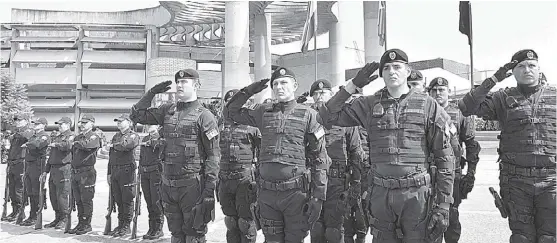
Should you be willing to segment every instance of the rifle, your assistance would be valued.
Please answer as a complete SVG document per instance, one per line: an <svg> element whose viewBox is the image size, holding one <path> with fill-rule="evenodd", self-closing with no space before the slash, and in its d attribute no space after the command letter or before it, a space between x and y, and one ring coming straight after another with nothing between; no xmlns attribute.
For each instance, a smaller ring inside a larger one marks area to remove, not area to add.
<svg viewBox="0 0 557 243"><path fill-rule="evenodd" d="M103 234L105 235L109 235L112 229L111 228L111 214L114 210L115 212L115 203L113 199L112 190L112 185L110 182L109 187L109 200L108 204L107 213L105 216L106 220L105 227Z"/></svg>
<svg viewBox="0 0 557 243"><path fill-rule="evenodd" d="M1 219L2 221L6 219L7 215L7 205L9 201L10 203L9 192L9 171L9 164L6 169L5 189L4 201L2 215L1 214Z"/></svg>
<svg viewBox="0 0 557 243"><path fill-rule="evenodd" d="M41 176L44 170L44 163L41 161L38 162L41 163L41 175L40 179L39 196L39 202L37 215L37 219L35 223L35 230L40 229L42 229L42 214L43 208L46 203L45 202L45 187L44 189L45 183L45 178Z"/></svg>
<svg viewBox="0 0 557 243"><path fill-rule="evenodd" d="M16 224L18 225L22 223L25 217L25 210L24 210L27 203L26 182L25 184L26 176L25 177L26 169L26 163L27 162L23 161L23 166L22 185L23 191L22 204L22 208L17 217ZM22 151L23 158L25 158L26 150L26 148L23 148Z"/></svg>
<svg viewBox="0 0 557 243"><path fill-rule="evenodd" d="M137 219L139 214L140 216L141 212L141 194L142 194L140 185L141 179L141 173L142 172L138 171L135 186L136 193L135 200L135 204L134 215L132 220L133 222L131 234L131 239L136 239L137 237L136 232L137 234Z"/></svg>
<svg viewBox="0 0 557 243"><path fill-rule="evenodd" d="M507 218L508 216L508 214L503 202L501 198L497 192L493 187L489 187L489 190L490 192L494 198L494 202L500 213L503 218Z"/></svg>
<svg viewBox="0 0 557 243"><path fill-rule="evenodd" d="M71 213L76 210L72 187L72 181L73 177L71 173L70 174L70 191L68 196L69 204L68 203L69 208L68 210L66 222L65 226L64 233L68 233L70 231L71 227Z"/></svg>

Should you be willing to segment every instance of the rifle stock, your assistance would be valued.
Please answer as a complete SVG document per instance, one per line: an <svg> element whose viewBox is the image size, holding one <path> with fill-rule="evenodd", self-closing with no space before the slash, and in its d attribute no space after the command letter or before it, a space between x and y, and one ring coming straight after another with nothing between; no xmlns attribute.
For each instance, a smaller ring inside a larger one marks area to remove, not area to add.
<svg viewBox="0 0 557 243"><path fill-rule="evenodd" d="M70 191L68 197L68 207L69 205L66 221L64 232L64 233L68 233L70 231L71 227L71 214L75 209L75 205L73 193L72 184L72 179L73 177L70 172Z"/></svg>
<svg viewBox="0 0 557 243"><path fill-rule="evenodd" d="M106 222L105 221L105 226L103 234L105 235L109 235L112 229L111 224L111 215L114 209L114 202L112 192L112 185L110 182L109 189L109 199L107 213L105 216Z"/></svg>
<svg viewBox="0 0 557 243"><path fill-rule="evenodd" d="M9 201L10 203L9 192L9 179L8 175L9 169L9 164L6 169L5 188L4 201L3 205L3 209L1 217L2 220L5 220L7 216L7 206Z"/></svg>
<svg viewBox="0 0 557 243"><path fill-rule="evenodd" d="M131 234L131 239L136 239L137 237L137 221L138 217L141 213L141 194L142 194L140 185L141 179L141 172L138 171L137 174L135 187L136 193L135 202L134 215L132 220L133 222Z"/></svg>

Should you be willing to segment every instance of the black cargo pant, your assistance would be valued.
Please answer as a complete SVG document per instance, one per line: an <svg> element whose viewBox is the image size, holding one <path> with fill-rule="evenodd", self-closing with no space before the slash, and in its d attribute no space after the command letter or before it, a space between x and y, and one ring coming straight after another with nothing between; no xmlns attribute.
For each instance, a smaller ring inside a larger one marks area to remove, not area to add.
<svg viewBox="0 0 557 243"><path fill-rule="evenodd" d="M255 242L257 233L257 230L250 209L250 205L256 201L256 194L257 188L254 180L253 170L249 169L248 170L238 171L220 171L219 176L218 195L222 210L225 216L225 224L227 228L226 238L228 243Z"/></svg>
<svg viewBox="0 0 557 243"><path fill-rule="evenodd" d="M86 217L92 217L93 209L93 200L95 192L95 185L96 181L97 173L94 166L86 166L76 169L72 169L72 182L71 186L72 192L74 196L77 209L78 213L78 218L82 219Z"/></svg>
<svg viewBox="0 0 557 243"><path fill-rule="evenodd" d="M26 197L29 197L30 209L30 217L34 217L39 210L39 199L40 185L39 178L41 174L41 163L44 163L44 160L38 160L34 161L25 161L25 189Z"/></svg>
<svg viewBox="0 0 557 243"><path fill-rule="evenodd" d="M369 210L368 219L373 237L373 243L404 243L402 242L422 243L426 243L426 232L428 211L427 204L431 190L429 178L424 179L424 175L419 175L414 177L423 183L419 186L414 186L403 188L389 188L384 185L378 185L376 178L371 177L372 182L369 188L370 196L368 203Z"/></svg>
<svg viewBox="0 0 557 243"><path fill-rule="evenodd" d="M195 242L194 239L200 242L204 242L204 238L207 231L206 225L197 230L193 228L194 217L193 208L200 199L201 195L201 182L199 176L192 177L187 177L182 179L170 180L165 178L164 173L162 177L162 182L160 190L163 204L163 211L167 219L167 224L172 236L172 242Z"/></svg>
<svg viewBox="0 0 557 243"><path fill-rule="evenodd" d="M556 242L556 179L555 168L546 176L528 176L520 175L501 170L500 175L500 180L501 196L508 210L508 214L509 226L512 232L510 239L510 243L537 243ZM533 171L530 167L528 170Z"/></svg>
<svg viewBox="0 0 557 243"><path fill-rule="evenodd" d="M442 238L441 236L437 241L437 243L441 243L444 237L445 243L455 243L459 241L461 233L461 224L459 220L459 213L458 208L462 201L460 194L460 184L462 173L459 166L455 171L455 175L453 189L453 193L454 203L450 207L449 222L449 226L444 233Z"/></svg>
<svg viewBox="0 0 557 243"><path fill-rule="evenodd" d="M52 164L51 167L49 181L49 193L51 204L53 209L56 213L65 214L69 213L69 196L70 190L71 164Z"/></svg>
<svg viewBox="0 0 557 243"><path fill-rule="evenodd" d="M160 165L156 164L154 165L144 166L140 166L139 171L141 174L141 186L145 200L147 205L148 215L149 220L152 221L159 219L162 214L162 204L160 199L160 195L161 175Z"/></svg>
<svg viewBox="0 0 557 243"><path fill-rule="evenodd" d="M329 175L327 187L327 193L326 200L323 204L322 210L319 218L311 230L311 243L340 243L344 242L344 231L343 224L348 205L347 202L347 196L345 188L345 179L336 177Z"/></svg>
<svg viewBox="0 0 557 243"><path fill-rule="evenodd" d="M308 222L308 215L303 212L303 207L309 200L309 194L303 188L303 183L296 183L300 186L297 188L281 190L277 189L268 189L264 186L261 186L262 182L258 180L259 190L257 201L258 208L257 210L262 231L265 237L265 242L270 243L302 243L305 237L307 237L310 226Z"/></svg>
<svg viewBox="0 0 557 243"><path fill-rule="evenodd" d="M363 217L367 217L367 213L368 209L365 198L364 192L366 192L369 187L368 174L370 166L367 163L368 159L364 159L365 163L363 166L361 173L361 188L362 196L360 200L362 209L361 212L357 205L351 205L349 209L346 213L344 224L345 233L344 240L345 243L361 243L365 242L365 238L368 230L365 220ZM357 216L358 217L363 220L356 220Z"/></svg>
<svg viewBox="0 0 557 243"><path fill-rule="evenodd" d="M12 160L8 162L8 173L7 173L9 185L9 191L11 203L12 207L16 208L17 207L22 207L24 199L23 198L23 183L24 165L23 158L19 160Z"/></svg>
<svg viewBox="0 0 557 243"><path fill-rule="evenodd" d="M118 220L127 223L131 222L134 207L135 187L135 179L136 173L135 165L131 164L125 165L111 165L111 193L118 208Z"/></svg>

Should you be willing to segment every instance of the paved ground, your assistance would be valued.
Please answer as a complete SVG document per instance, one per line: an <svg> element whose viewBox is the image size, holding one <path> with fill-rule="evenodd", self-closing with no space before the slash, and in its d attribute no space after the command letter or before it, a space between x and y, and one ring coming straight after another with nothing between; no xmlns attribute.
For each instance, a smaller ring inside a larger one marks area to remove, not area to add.
<svg viewBox="0 0 557 243"><path fill-rule="evenodd" d="M493 132L478 132L478 138L482 147L476 180L476 185L473 191L461 205L461 219L463 230L461 242L481 242L500 243L507 242L510 234L506 220L502 219L494 205L487 187L494 186L498 191L498 172L496 151L497 141ZM59 242L69 243L80 242L107 242L112 243L132 241L129 237L121 238L106 237L102 235L105 221L104 215L108 204L108 185L106 181L106 160L98 160L96 167L98 172L96 192L94 204L93 232L86 235L78 236L65 234L61 231L52 229L45 229L36 231L31 227L22 227L4 222L0 223L0 242L50 243ZM217 207L215 223L210 224L207 236L208 242L225 242L225 232L224 217L221 210ZM147 211L143 202L142 214L139 220L138 233L139 237L147 231ZM54 213L50 208L43 213L44 224L50 222L54 217ZM3 165L0 170L0 188L4 189L5 168ZM146 242L169 242L169 233L165 225L165 237L159 240L153 241L140 240ZM261 232L259 233L258 243L264 241ZM113 226L117 225L115 213L113 214ZM372 237L368 235L367 242L371 242ZM73 225L77 224L74 213L74 220ZM304 242L309 242L308 236Z"/></svg>

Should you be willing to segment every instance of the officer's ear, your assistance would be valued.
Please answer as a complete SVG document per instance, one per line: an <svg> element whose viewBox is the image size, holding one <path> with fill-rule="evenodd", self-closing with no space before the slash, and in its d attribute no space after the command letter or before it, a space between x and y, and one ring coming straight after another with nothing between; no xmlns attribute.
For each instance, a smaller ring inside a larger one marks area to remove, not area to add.
<svg viewBox="0 0 557 243"><path fill-rule="evenodd" d="M294 84L294 91L296 91L297 90L299 86L298 82L294 79L293 78Z"/></svg>
<svg viewBox="0 0 557 243"><path fill-rule="evenodd" d="M200 89L201 85L200 80L198 79L196 79L194 85L193 84L195 91L196 91Z"/></svg>
<svg viewBox="0 0 557 243"><path fill-rule="evenodd" d="M412 69L409 64L406 63L404 66L405 66L407 74L406 75L407 80L409 77L410 77Z"/></svg>

